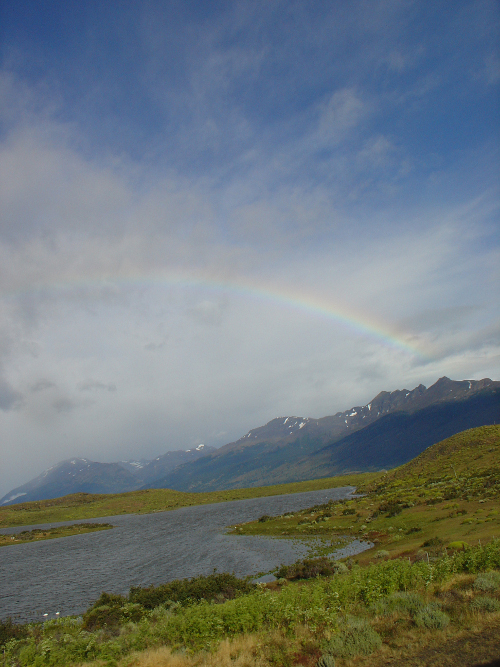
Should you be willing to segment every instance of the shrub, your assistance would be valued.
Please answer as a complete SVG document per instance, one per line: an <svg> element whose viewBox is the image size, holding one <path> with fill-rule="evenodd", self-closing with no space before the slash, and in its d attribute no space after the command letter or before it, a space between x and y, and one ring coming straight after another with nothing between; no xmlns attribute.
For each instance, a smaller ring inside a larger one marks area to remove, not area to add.
<svg viewBox="0 0 500 667"><path fill-rule="evenodd" d="M335 667L335 660L333 656L329 654L324 654L318 661L316 665L316 667Z"/></svg>
<svg viewBox="0 0 500 667"><path fill-rule="evenodd" d="M433 537L423 543L422 546L425 547L438 547L442 545L443 544L443 540L441 538L437 537Z"/></svg>
<svg viewBox="0 0 500 667"><path fill-rule="evenodd" d="M420 595L416 593L396 592L391 597L388 602L392 607L398 611L407 613L413 616L417 615L424 607L424 602Z"/></svg>
<svg viewBox="0 0 500 667"><path fill-rule="evenodd" d="M415 617L415 622L418 627L423 627L431 629L443 629L448 625L450 620L448 615L431 605L426 605Z"/></svg>
<svg viewBox="0 0 500 667"><path fill-rule="evenodd" d="M458 540L459 541L454 541L449 544L448 548L455 550L465 550L465 548L469 546L466 542Z"/></svg>
<svg viewBox="0 0 500 667"><path fill-rule="evenodd" d="M336 574L345 574L349 572L349 569L345 563L341 562L335 562L333 566L334 570Z"/></svg>
<svg viewBox="0 0 500 667"><path fill-rule="evenodd" d="M337 657L350 658L359 655L369 655L379 648L382 644L381 638L369 624L363 621L361 622L353 622L325 644L324 649L327 654Z"/></svg>
<svg viewBox="0 0 500 667"><path fill-rule="evenodd" d="M393 517L399 515L402 511L402 503L397 501L391 500L384 503L379 506L379 512L387 512L387 517Z"/></svg>
<svg viewBox="0 0 500 667"><path fill-rule="evenodd" d="M0 647L6 643L10 640L15 639L21 639L26 637L28 633L26 625L19 625L13 623L10 617L5 620L0 622Z"/></svg>
<svg viewBox="0 0 500 667"><path fill-rule="evenodd" d="M84 614L82 629L89 631L105 628L113 629L127 622L138 622L145 614L145 609L139 604L128 603L127 599L120 595L110 594L103 592L100 597Z"/></svg>
<svg viewBox="0 0 500 667"><path fill-rule="evenodd" d="M341 572L340 564L332 564L325 556L313 559L306 559L300 560L293 564L289 565L281 565L276 574L277 579L284 578L290 580L307 579L319 576L328 576L334 574L335 571L340 570Z"/></svg>
<svg viewBox="0 0 500 667"><path fill-rule="evenodd" d="M471 605L474 610L481 612L495 612L500 610L500 602L498 599L488 596L480 596L473 601Z"/></svg>
<svg viewBox="0 0 500 667"><path fill-rule="evenodd" d="M170 602L179 602L184 605L203 600L221 602L225 600L232 599L242 594L251 592L256 586L245 579L239 579L232 574L226 573L218 574L214 573L207 576L203 575L186 580L176 580L156 587L152 586L147 588L131 587L129 597L130 602L138 603L147 609L152 609L160 605Z"/></svg>
<svg viewBox="0 0 500 667"><path fill-rule="evenodd" d="M474 589L479 591L488 592L496 591L500 585L500 572L486 572L488 573L481 574L477 576L473 586Z"/></svg>
<svg viewBox="0 0 500 667"><path fill-rule="evenodd" d="M262 515L258 520L258 522L266 522L272 519L272 517L268 515Z"/></svg>
<svg viewBox="0 0 500 667"><path fill-rule="evenodd" d="M381 549L375 554L375 558L380 559L388 557L390 555L388 551L386 550Z"/></svg>

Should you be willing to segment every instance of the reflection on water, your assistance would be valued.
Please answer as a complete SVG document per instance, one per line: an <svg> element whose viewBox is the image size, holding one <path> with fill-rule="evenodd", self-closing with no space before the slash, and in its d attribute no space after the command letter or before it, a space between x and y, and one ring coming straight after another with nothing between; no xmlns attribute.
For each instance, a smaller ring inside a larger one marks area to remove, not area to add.
<svg viewBox="0 0 500 667"><path fill-rule="evenodd" d="M146 515L124 515L87 520L113 523L115 528L111 530L0 548L0 619L10 616L23 620L41 619L43 613L67 615L82 612L104 591L126 594L131 586L157 585L175 579L226 571L243 576L269 571L281 563L289 564L306 555L307 547L294 541L252 536L236 536L223 534L227 526L256 519L264 514L275 515L346 497L353 491L353 486L334 489L205 505ZM362 551L367 545L356 541L346 547L345 555ZM16 533L24 528L1 530Z"/></svg>

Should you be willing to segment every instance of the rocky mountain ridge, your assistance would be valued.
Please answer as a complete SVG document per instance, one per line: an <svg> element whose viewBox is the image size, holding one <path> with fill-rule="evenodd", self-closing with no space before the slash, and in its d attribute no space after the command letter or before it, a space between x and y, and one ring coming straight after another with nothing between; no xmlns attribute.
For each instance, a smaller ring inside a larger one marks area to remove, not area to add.
<svg viewBox="0 0 500 667"><path fill-rule="evenodd" d="M460 403L460 409L450 417L433 417L429 423L423 412L419 428L413 427L422 435L414 442L409 434L397 440L399 448L407 447L410 438L412 451L441 431L451 435L461 429L494 422L500 383L490 379L454 381L443 377L427 389L422 383L412 390L382 391L368 403L322 418L287 416L275 418L266 424L251 430L239 439L218 449L202 444L188 450L170 451L152 460L144 459L114 463L101 463L78 458L60 462L29 482L14 489L0 499L0 505L52 498L77 492L98 493L114 493L146 488L171 488L194 491L262 485L328 475L354 469L388 467L391 461L405 462L395 454L387 458L389 433L394 440L394 423L386 420L389 415L416 415L428 408ZM472 398L486 393L490 398L476 404L470 403ZM443 430L435 424L441 419L448 419L449 425ZM383 424L374 432L371 427L379 422ZM460 416L460 411L469 415L465 421ZM475 414L469 414L471 409L479 415L477 425ZM364 434L352 441L355 433ZM419 417L410 422L419 424Z"/></svg>

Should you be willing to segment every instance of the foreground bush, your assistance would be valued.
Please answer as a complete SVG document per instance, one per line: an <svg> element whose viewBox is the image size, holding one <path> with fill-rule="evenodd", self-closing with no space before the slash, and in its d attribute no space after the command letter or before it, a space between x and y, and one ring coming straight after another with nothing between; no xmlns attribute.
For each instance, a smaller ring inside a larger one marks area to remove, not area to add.
<svg viewBox="0 0 500 667"><path fill-rule="evenodd" d="M287 565L282 565L275 573L278 579L296 580L313 578L319 576L330 576L340 569L340 564L332 563L327 557L318 557L320 558L298 560L295 564Z"/></svg>
<svg viewBox="0 0 500 667"><path fill-rule="evenodd" d="M367 622L353 620L343 629L324 645L324 651L327 656L347 658L351 658L360 655L367 656L380 648L382 644L381 638Z"/></svg>
<svg viewBox="0 0 500 667"><path fill-rule="evenodd" d="M443 629L449 624L450 620L449 616L432 605L426 605L421 611L416 614L415 618L416 626L423 627L430 629Z"/></svg>
<svg viewBox="0 0 500 667"><path fill-rule="evenodd" d="M240 579L229 573L206 575L184 580L176 580L156 587L152 586L147 588L132 587L129 596L129 602L141 604L145 609L153 609L168 602L178 602L182 604L197 602L202 600L222 602L250 592L255 589L255 585L244 579Z"/></svg>

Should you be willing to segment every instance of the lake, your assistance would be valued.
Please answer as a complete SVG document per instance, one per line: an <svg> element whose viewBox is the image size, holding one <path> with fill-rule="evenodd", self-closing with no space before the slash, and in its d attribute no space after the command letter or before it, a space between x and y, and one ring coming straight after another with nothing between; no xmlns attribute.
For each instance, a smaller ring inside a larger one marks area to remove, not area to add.
<svg viewBox="0 0 500 667"><path fill-rule="evenodd" d="M189 507L146 515L123 515L87 520L113 523L114 529L27 544L1 547L0 552L0 620L10 616L20 621L42 620L42 614L48 613L51 618L59 611L61 616L82 613L103 591L127 594L131 586L157 585L175 579L219 572L231 572L240 577L268 571L282 563L288 564L306 555L308 549L297 541L251 536L228 535L223 532L228 526L257 519L264 514L276 515L347 497L354 492L353 486L333 489ZM355 540L336 557L358 553L372 545ZM1 533L16 533L27 527L2 529ZM62 524L39 524L37 528Z"/></svg>

